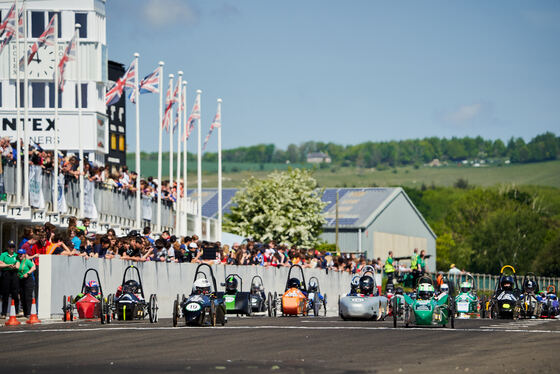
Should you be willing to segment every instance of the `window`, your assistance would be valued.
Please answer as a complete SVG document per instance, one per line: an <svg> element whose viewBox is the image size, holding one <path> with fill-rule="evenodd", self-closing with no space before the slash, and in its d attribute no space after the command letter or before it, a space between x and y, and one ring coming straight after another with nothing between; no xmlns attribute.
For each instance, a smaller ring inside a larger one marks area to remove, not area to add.
<svg viewBox="0 0 560 374"><path fill-rule="evenodd" d="M43 82L31 82L32 94L32 107L35 108L44 108L45 106L45 83Z"/></svg>
<svg viewBox="0 0 560 374"><path fill-rule="evenodd" d="M110 146L111 150L117 150L117 136L115 134L111 134L111 139Z"/></svg>
<svg viewBox="0 0 560 374"><path fill-rule="evenodd" d="M42 12L35 11L31 12L31 37L36 38L40 37L43 32L44 32L45 28L45 13L43 12Z"/></svg>
<svg viewBox="0 0 560 374"><path fill-rule="evenodd" d="M119 138L119 151L123 151L124 153L125 149L125 137L122 135L120 135Z"/></svg>
<svg viewBox="0 0 560 374"><path fill-rule="evenodd" d="M87 83L82 83L81 86L81 100L82 108L86 108L88 107L87 96L88 98L87 91ZM78 87L79 86L75 85L76 88L75 93L75 107L78 108Z"/></svg>
<svg viewBox="0 0 560 374"><path fill-rule="evenodd" d="M48 82L49 96L49 107L54 109L55 105L55 95L54 97L55 86L51 81L49 84ZM58 90L58 108L62 108L62 91Z"/></svg>
<svg viewBox="0 0 560 374"><path fill-rule="evenodd" d="M56 13L58 16L57 20L58 28L58 38L61 38L62 33L61 32L62 28L61 21L61 13L59 12L48 12L48 17L47 22L50 22L50 20Z"/></svg>
<svg viewBox="0 0 560 374"><path fill-rule="evenodd" d="M82 38L87 38L87 13L75 13L75 24L79 24L81 25L79 37Z"/></svg>
<svg viewBox="0 0 560 374"><path fill-rule="evenodd" d="M22 108L23 108L24 104L24 94L23 92L24 84L25 83L20 81L19 90L19 107ZM16 89L16 85L14 82L14 107L17 107L18 101L17 103Z"/></svg>

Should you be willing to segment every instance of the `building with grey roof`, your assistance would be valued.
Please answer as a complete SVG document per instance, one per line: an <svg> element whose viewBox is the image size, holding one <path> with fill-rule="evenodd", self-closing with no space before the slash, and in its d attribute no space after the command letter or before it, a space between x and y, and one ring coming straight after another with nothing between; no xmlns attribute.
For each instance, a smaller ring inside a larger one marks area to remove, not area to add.
<svg viewBox="0 0 560 374"><path fill-rule="evenodd" d="M395 257L411 256L414 248L424 249L430 257L427 261L429 271L435 270L436 245L436 235L401 187L389 188L326 188L321 199L326 203L323 214L326 221L321 238L329 243L335 243L336 219L336 195L338 190L339 199L338 206L339 246L343 252L363 253L369 258L378 258L385 259L389 250L393 251ZM218 207L217 202L217 189L203 189L202 204L202 215L211 218L217 218ZM231 200L238 189L223 189L223 214L229 213L231 206ZM189 196L194 197L196 190L189 190Z"/></svg>

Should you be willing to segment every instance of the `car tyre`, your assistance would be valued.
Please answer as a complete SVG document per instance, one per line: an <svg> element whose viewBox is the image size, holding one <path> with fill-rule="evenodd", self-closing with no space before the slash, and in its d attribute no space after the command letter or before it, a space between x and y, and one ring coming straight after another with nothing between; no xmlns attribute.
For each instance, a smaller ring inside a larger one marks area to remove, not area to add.
<svg viewBox="0 0 560 374"><path fill-rule="evenodd" d="M177 327L178 321L178 311L179 307L178 300L175 300L173 306L173 327ZM178 298L178 295L177 296Z"/></svg>

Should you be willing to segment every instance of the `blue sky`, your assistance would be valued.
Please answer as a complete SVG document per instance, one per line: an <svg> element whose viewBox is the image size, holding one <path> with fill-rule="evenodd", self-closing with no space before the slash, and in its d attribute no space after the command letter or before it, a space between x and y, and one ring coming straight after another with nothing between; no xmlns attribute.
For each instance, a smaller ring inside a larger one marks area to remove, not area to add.
<svg viewBox="0 0 560 374"><path fill-rule="evenodd" d="M560 132L560 1L372 1L291 0L275 1L253 0L107 0L107 36L110 59L129 64L135 52L139 52L141 76L150 73L161 59L165 62L165 76L183 69L189 83L188 106L190 111L196 89L202 89L203 139L216 110L216 98L223 97L223 148L272 142L279 147L311 140L343 144L434 136L478 136L507 139L512 136L528 139L546 131ZM147 151L157 151L158 95L141 95L141 149ZM134 107L128 105L128 150L134 150ZM208 145L208 150L216 151L216 138ZM195 150L195 139L190 139L189 150Z"/></svg>

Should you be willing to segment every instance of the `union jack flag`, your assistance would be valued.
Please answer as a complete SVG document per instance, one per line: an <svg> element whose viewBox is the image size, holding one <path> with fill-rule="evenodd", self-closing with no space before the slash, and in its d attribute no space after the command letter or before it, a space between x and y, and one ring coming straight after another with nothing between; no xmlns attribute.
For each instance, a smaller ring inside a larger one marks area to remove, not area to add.
<svg viewBox="0 0 560 374"><path fill-rule="evenodd" d="M105 96L107 106L111 105L115 103L120 99L125 88L133 88L133 92L135 87L134 83L136 74L136 60L133 60L129 67L123 76L116 81L113 85L107 92Z"/></svg>
<svg viewBox="0 0 560 374"><path fill-rule="evenodd" d="M14 3L6 15L2 20L0 24L0 36L1 38L4 34L8 26L8 23L13 19L15 12L15 1Z"/></svg>
<svg viewBox="0 0 560 374"><path fill-rule="evenodd" d="M177 84L172 94L171 91L170 93L171 86L167 93L166 98L166 105L163 123L163 127L168 131L169 131L169 122L171 121L172 115L172 108L174 104L178 102L179 81L177 81Z"/></svg>
<svg viewBox="0 0 560 374"><path fill-rule="evenodd" d="M145 77L139 84L140 90L139 94L150 93L159 93L159 83L160 77L161 67L159 67L150 74ZM129 100L133 103L135 103L135 90L133 89L129 94Z"/></svg>
<svg viewBox="0 0 560 374"><path fill-rule="evenodd" d="M5 36L0 46L0 54L3 49L11 40L16 33L15 25L15 12L10 12L7 16L8 19L5 20L5 24L3 32ZM18 34L20 38L24 36L23 34L24 30L23 25L23 9L20 9L18 16ZM1 23L4 24L4 21Z"/></svg>
<svg viewBox="0 0 560 374"><path fill-rule="evenodd" d="M217 112L212 123L211 124L209 132L205 139L204 145L203 146L202 151L204 151L206 147L210 137L215 127L216 128L221 127L221 108L222 107L218 106Z"/></svg>
<svg viewBox="0 0 560 374"><path fill-rule="evenodd" d="M64 73L66 66L69 61L73 61L76 53L77 39L77 33L75 32L73 37L69 42L59 63L58 66L59 71L58 84L60 91L63 91L65 82L64 77Z"/></svg>
<svg viewBox="0 0 560 374"><path fill-rule="evenodd" d="M197 94L191 113L187 121L187 124L185 133L183 137L183 141L188 140L189 137L194 128L195 124L195 121L201 117L200 108L200 94Z"/></svg>
<svg viewBox="0 0 560 374"><path fill-rule="evenodd" d="M54 45L54 34L55 30L54 23L55 16L53 16L50 21L47 27L36 42L32 45L28 53L27 63L29 64L38 50L40 48L44 45L48 45L50 46ZM24 62L24 58L23 55L19 62L19 65L22 66Z"/></svg>

